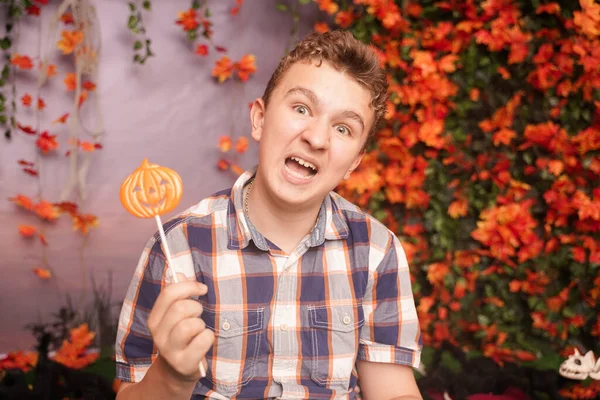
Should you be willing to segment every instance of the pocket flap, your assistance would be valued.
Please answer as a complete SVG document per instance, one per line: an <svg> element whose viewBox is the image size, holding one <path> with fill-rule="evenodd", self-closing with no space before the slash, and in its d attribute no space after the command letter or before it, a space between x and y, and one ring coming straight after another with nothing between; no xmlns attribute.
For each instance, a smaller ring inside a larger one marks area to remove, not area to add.
<svg viewBox="0 0 600 400"><path fill-rule="evenodd" d="M350 332L356 330L364 324L364 318L361 306L354 307L349 305L347 306L308 306L309 315L309 319L311 327L325 329L342 332Z"/></svg>
<svg viewBox="0 0 600 400"><path fill-rule="evenodd" d="M202 317L207 327L214 331L216 336L226 338L233 337L262 330L264 323L264 307L253 309L244 309L236 310L216 311L205 306Z"/></svg>

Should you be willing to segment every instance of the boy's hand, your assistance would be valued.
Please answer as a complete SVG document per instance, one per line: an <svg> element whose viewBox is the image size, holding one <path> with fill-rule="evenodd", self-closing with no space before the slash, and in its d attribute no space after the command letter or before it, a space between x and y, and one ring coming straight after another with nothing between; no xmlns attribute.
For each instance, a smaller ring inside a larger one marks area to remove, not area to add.
<svg viewBox="0 0 600 400"><path fill-rule="evenodd" d="M202 306L198 301L190 299L191 296L200 296L207 293L207 286L193 279L188 280L183 274L178 274L178 282L167 285L158 297L147 321L148 327L158 352L158 357L163 359L177 380L186 381L197 381L200 377L199 366L200 362L204 362L204 356L213 344L214 340L214 334L210 329L206 329L204 321L199 317L202 312Z"/></svg>

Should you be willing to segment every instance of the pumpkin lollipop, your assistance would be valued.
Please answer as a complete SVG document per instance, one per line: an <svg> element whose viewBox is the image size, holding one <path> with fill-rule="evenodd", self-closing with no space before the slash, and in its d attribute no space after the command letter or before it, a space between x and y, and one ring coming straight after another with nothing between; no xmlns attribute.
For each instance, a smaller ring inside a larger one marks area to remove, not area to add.
<svg viewBox="0 0 600 400"><path fill-rule="evenodd" d="M139 218L154 218L157 225L169 265L173 265L171 261L171 256L160 215L170 212L177 207L182 196L183 186L180 176L172 169L151 163L145 158L141 165L130 175L123 182L120 189L120 200L127 211ZM179 282L173 268L169 268L173 282ZM199 367L202 378L206 375L203 364L201 361Z"/></svg>

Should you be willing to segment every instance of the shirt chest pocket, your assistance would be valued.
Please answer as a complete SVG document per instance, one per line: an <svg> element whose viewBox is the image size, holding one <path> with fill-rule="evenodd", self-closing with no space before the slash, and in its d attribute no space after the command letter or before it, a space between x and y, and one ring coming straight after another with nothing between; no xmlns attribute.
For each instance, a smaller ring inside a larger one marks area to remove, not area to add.
<svg viewBox="0 0 600 400"><path fill-rule="evenodd" d="M209 381L217 392L226 396L233 396L256 375L257 361L264 332L264 307L249 309L239 309L220 311L205 306L202 317L207 327L215 332L215 343L206 356L209 368L205 379Z"/></svg>
<svg viewBox="0 0 600 400"><path fill-rule="evenodd" d="M303 341L303 348L306 342L308 349L302 349L310 353L309 361L311 379L320 385L335 389L347 389L353 371L358 350L360 329L364 324L364 314L361 306L345 305L336 305L334 306L308 306L307 310L309 327L308 332L310 336L307 341Z"/></svg>

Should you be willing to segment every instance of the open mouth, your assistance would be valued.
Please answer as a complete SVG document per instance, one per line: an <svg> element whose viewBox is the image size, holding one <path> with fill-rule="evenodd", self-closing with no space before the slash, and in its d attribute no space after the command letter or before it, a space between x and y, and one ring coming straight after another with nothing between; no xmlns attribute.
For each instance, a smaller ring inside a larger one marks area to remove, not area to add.
<svg viewBox="0 0 600 400"><path fill-rule="evenodd" d="M313 177L317 174L318 170L317 166L297 156L293 156L289 157L285 160L285 166L287 171L292 175L299 178L304 179L309 179Z"/></svg>
<svg viewBox="0 0 600 400"><path fill-rule="evenodd" d="M164 198L159 201L155 203L152 203L152 204L141 201L140 202L143 206L151 208L156 208L160 206L165 202L166 198Z"/></svg>

